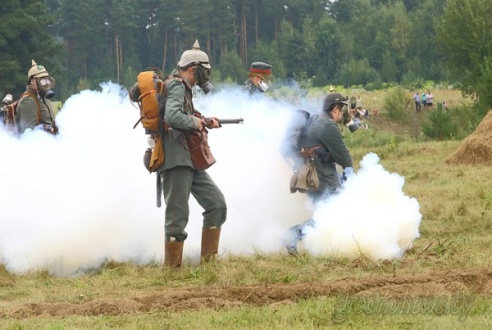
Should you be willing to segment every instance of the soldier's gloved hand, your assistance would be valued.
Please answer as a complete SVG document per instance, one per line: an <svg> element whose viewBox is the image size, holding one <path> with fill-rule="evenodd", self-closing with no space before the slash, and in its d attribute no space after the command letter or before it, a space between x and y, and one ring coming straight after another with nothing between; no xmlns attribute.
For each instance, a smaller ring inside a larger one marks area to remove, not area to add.
<svg viewBox="0 0 492 330"><path fill-rule="evenodd" d="M193 116L192 117L195 123L195 127L196 126L198 131L201 131L203 127L205 124L203 119Z"/></svg>
<svg viewBox="0 0 492 330"><path fill-rule="evenodd" d="M54 129L51 125L45 124L43 126L43 130L50 133L54 133Z"/></svg>
<svg viewBox="0 0 492 330"><path fill-rule="evenodd" d="M40 124L35 127L36 130L42 130L46 132L52 133L53 134L54 132L54 127L48 124Z"/></svg>
<svg viewBox="0 0 492 330"><path fill-rule="evenodd" d="M343 172L341 179L342 183L346 181L347 181L348 177L352 176L354 173L354 171L352 167L346 167Z"/></svg>
<svg viewBox="0 0 492 330"><path fill-rule="evenodd" d="M219 121L216 117L210 117L205 119L208 128L217 128L221 127L221 125Z"/></svg>

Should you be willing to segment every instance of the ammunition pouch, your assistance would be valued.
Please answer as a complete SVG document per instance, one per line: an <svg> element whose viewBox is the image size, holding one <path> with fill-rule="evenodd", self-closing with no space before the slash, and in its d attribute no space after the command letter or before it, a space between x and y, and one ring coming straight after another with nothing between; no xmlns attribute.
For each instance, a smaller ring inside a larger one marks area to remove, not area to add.
<svg viewBox="0 0 492 330"><path fill-rule="evenodd" d="M290 181L290 189L291 193L298 191L304 193L311 191L318 191L320 184L319 179L316 168L314 163L314 159L316 156L315 150L317 150L321 146L317 146L307 149L303 148L300 153L303 158L303 162L297 170L293 174Z"/></svg>
<svg viewBox="0 0 492 330"><path fill-rule="evenodd" d="M202 129L202 131L186 131L185 134L187 147L190 153L192 162L194 166L197 171L202 171L207 169L215 163L216 161L212 153L208 144L208 134L206 129Z"/></svg>

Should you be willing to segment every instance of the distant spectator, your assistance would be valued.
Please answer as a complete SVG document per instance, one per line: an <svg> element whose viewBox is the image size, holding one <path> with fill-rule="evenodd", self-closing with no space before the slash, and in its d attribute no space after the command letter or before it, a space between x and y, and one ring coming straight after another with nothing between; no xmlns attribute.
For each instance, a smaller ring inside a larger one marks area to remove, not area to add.
<svg viewBox="0 0 492 330"><path fill-rule="evenodd" d="M434 101L434 97L432 93L429 91L427 91L426 98L426 106L427 108L432 110Z"/></svg>
<svg viewBox="0 0 492 330"><path fill-rule="evenodd" d="M421 100L422 108L425 110L427 108L426 99L427 97L425 91L421 94Z"/></svg>
<svg viewBox="0 0 492 330"><path fill-rule="evenodd" d="M445 101L443 101L442 104L442 109L444 110L448 110L448 109L447 105Z"/></svg>
<svg viewBox="0 0 492 330"><path fill-rule="evenodd" d="M374 107L372 111L374 116L379 116L379 109L376 107Z"/></svg>
<svg viewBox="0 0 492 330"><path fill-rule="evenodd" d="M420 93L418 91L414 94L413 98L415 102L415 111L418 112L421 110L421 104L420 97Z"/></svg>

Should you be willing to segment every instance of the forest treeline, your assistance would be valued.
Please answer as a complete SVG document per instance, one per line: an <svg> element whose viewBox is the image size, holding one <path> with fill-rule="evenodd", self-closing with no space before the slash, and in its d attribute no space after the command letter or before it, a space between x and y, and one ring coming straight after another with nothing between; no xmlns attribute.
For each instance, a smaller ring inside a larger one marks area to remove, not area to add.
<svg viewBox="0 0 492 330"><path fill-rule="evenodd" d="M251 61L265 61L273 65L275 78L311 79L313 86L332 84L348 86L358 85L368 88L377 88L386 83L419 85L427 81L454 83L471 93L477 93L477 77L483 77L482 85L492 81L489 62L492 52L492 26L489 15L492 11L492 2L488 0L323 0L86 0L82 1L60 0L8 0L0 8L0 93L11 92L19 95L25 86L32 58L45 66L58 82L58 95L62 99L85 88L97 88L102 81L113 81L129 87L134 81L137 73L148 67L156 67L168 74L174 68L182 52L191 47L195 39L199 40L202 50L209 53L215 80L235 82L239 84L246 79L247 70Z"/></svg>

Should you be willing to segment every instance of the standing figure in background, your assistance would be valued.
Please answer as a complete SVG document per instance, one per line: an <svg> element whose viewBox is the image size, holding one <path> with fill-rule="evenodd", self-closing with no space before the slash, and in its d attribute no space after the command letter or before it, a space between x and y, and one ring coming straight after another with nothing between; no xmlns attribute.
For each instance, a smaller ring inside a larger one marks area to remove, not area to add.
<svg viewBox="0 0 492 330"><path fill-rule="evenodd" d="M427 96L425 92L426 91L422 92L421 97L421 103L424 110L428 109L427 108L427 101L426 103Z"/></svg>
<svg viewBox="0 0 492 330"><path fill-rule="evenodd" d="M433 109L434 97L431 91L427 91L426 98L426 104L427 108L431 110Z"/></svg>
<svg viewBox="0 0 492 330"><path fill-rule="evenodd" d="M32 59L32 66L28 73L28 85L25 92L21 95L16 112L16 122L19 133L23 133L28 129L40 129L52 134L57 134L58 130L55 121L50 100L54 97L53 89L55 85L55 80L49 74L43 65L39 65Z"/></svg>
<svg viewBox="0 0 492 330"><path fill-rule="evenodd" d="M421 110L420 92L418 91L414 94L413 99L415 103L415 111L418 112Z"/></svg>
<svg viewBox="0 0 492 330"><path fill-rule="evenodd" d="M251 94L258 93L263 93L267 91L271 84L270 80L272 73L272 66L264 62L253 62L250 67L250 69L248 74L249 78L244 83L244 88Z"/></svg>

